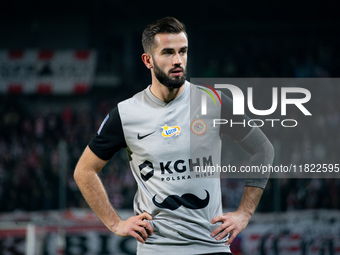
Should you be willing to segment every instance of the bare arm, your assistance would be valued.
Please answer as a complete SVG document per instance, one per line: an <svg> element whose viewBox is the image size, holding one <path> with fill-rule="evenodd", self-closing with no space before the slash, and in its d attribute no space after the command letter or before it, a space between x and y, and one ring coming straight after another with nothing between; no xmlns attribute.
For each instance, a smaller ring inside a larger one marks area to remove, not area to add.
<svg viewBox="0 0 340 255"><path fill-rule="evenodd" d="M145 219L151 220L152 219L150 215L146 213L132 217L125 221L121 220L118 214L112 206L105 189L100 179L97 174L106 164L108 160L103 160L94 154L88 146L87 146L84 151L78 162L74 173L74 177L76 182L86 201L97 216L109 230L120 236L133 236L140 242L144 243L148 235L146 229L152 234L153 230L151 226L147 221L142 221ZM142 235L141 237L138 232Z"/></svg>
<svg viewBox="0 0 340 255"><path fill-rule="evenodd" d="M262 195L263 191L263 189L258 187L252 187L246 186L244 189L243 195L239 206L238 211L240 211L244 212L244 214L249 216L249 220L255 211Z"/></svg>

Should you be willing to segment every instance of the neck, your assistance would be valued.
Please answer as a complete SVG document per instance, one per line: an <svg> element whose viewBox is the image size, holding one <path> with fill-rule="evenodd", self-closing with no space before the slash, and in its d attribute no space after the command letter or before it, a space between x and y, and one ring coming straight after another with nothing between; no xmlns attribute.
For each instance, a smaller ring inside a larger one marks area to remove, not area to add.
<svg viewBox="0 0 340 255"><path fill-rule="evenodd" d="M173 100L177 97L182 93L184 89L184 85L183 84L180 88L170 89L164 85L160 83L159 82L156 78L152 83L150 89L150 90L156 97L165 102L168 103Z"/></svg>

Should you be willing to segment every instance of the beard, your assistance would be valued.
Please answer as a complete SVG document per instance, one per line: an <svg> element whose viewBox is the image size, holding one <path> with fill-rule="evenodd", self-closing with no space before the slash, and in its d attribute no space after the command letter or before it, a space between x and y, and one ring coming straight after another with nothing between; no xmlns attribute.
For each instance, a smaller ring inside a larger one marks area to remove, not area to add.
<svg viewBox="0 0 340 255"><path fill-rule="evenodd" d="M160 83L167 87L171 90L174 89L179 88L185 83L186 75L186 69L181 67L182 66L176 66L173 68L169 70L168 74L167 74L157 65L156 61L152 61L154 62L154 72L156 77ZM183 73L181 76L176 76L173 78L170 77L171 72L177 68L181 68Z"/></svg>

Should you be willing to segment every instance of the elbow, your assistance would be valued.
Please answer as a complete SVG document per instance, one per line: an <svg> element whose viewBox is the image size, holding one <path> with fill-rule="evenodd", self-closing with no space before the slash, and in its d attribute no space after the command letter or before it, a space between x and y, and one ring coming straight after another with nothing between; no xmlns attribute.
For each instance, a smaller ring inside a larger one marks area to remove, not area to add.
<svg viewBox="0 0 340 255"><path fill-rule="evenodd" d="M83 164L80 164L78 163L74 171L73 176L74 179L78 186L83 183L93 178L97 175L97 172L93 169L88 167Z"/></svg>
<svg viewBox="0 0 340 255"><path fill-rule="evenodd" d="M77 183L77 181L79 178L79 169L78 171L77 166L74 171L73 176L74 179Z"/></svg>
<svg viewBox="0 0 340 255"><path fill-rule="evenodd" d="M77 184L78 184L80 180L83 175L81 169L77 166L79 165L77 165L74 171L73 176L74 179Z"/></svg>

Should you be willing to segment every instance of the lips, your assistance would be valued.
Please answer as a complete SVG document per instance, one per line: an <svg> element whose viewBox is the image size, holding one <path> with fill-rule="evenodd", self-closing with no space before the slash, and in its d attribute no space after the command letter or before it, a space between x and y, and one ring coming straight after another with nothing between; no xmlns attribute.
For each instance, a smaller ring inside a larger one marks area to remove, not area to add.
<svg viewBox="0 0 340 255"><path fill-rule="evenodd" d="M182 74L183 73L183 69L181 68L177 68L175 69L170 71L170 73L176 76L178 76Z"/></svg>

